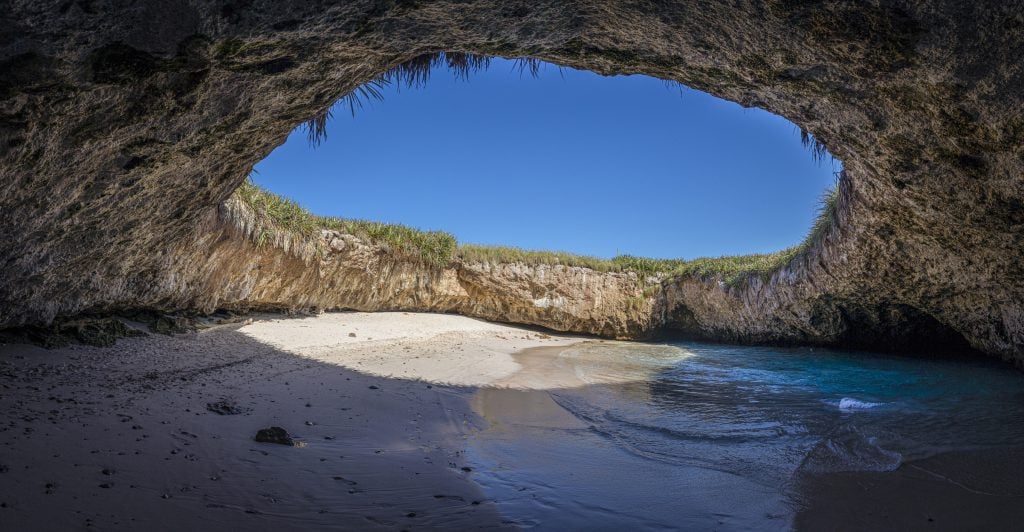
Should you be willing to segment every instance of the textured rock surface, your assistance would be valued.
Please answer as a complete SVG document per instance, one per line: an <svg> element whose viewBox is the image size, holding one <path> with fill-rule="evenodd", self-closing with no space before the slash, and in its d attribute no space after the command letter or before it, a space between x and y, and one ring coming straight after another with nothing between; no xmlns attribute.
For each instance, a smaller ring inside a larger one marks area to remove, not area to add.
<svg viewBox="0 0 1024 532"><path fill-rule="evenodd" d="M188 308L208 312L220 309L245 310L348 309L366 311L397 310L457 313L491 320L539 325L563 331L575 331L624 338L646 335L657 329L654 294L660 289L658 278L640 278L634 273L599 273L585 268L544 265L457 263L442 269L396 258L387 248L333 231L324 231L316 238L305 240L260 224L247 206L233 197L220 208L200 240L185 242L171 253L178 262L167 270L174 273L158 291L173 293L175 299L166 303L172 308Z"/></svg>
<svg viewBox="0 0 1024 532"><path fill-rule="evenodd" d="M1020 2L771 0L759 2L559 1L362 1L12 0L0 15L0 292L0 325L39 324L63 316L133 307L201 309L227 302L232 306L344 306L444 310L617 336L665 327L727 340L823 343L875 347L966 343L981 351L1019 362L1024 360L1024 100L1024 9ZM806 254L768 280L729 289L710 279L673 281L641 304L622 278L563 269L467 266L441 272L408 271L346 248L320 262L242 240L221 205L246 176L294 127L358 84L416 55L442 50L534 57L602 73L641 73L671 79L731 100L779 113L813 134L847 165L834 226ZM566 305L535 303L565 286Z"/></svg>

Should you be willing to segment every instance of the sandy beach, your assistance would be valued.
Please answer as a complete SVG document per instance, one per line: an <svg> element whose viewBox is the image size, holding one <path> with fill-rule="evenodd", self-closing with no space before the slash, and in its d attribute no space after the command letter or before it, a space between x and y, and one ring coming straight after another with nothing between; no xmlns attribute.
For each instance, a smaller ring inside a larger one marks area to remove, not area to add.
<svg viewBox="0 0 1024 532"><path fill-rule="evenodd" d="M651 404L663 390L652 388L652 375L694 355L677 346L596 341L446 315L405 313L333 313L306 317L259 316L245 323L212 326L193 333L128 338L109 348L75 346L51 350L25 345L0 345L0 407L8 414L0 432L0 530L188 530L433 529L572 528L596 522L618 528L763 529L1007 529L1024 517L1019 479L1024 469L1020 448L941 455L903 464L895 471L794 476L788 493L710 464L676 462L638 451L637 442L605 432L607 411L588 417L565 407L577 397L608 397L611 405ZM294 440L293 446L253 441L259 430L281 426Z"/></svg>
<svg viewBox="0 0 1024 532"><path fill-rule="evenodd" d="M462 438L481 422L469 407L470 388L508 377L519 369L511 354L528 347L568 345L579 340L448 315L389 313L333 313L312 317L259 319L245 325L224 325L189 334L125 339L112 348L71 347L53 350L21 345L0 345L0 403L8 421L0 430L0 522L6 530L138 529L159 530L206 529L297 530L315 528L395 529L433 527L500 528L506 525L475 484L462 456ZM289 431L299 447L254 442L257 431L276 425Z"/></svg>

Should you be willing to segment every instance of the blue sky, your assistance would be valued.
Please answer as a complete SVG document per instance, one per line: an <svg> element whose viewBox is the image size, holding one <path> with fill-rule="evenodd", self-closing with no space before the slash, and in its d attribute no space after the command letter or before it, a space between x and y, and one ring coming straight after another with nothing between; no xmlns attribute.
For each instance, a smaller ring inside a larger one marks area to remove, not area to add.
<svg viewBox="0 0 1024 532"><path fill-rule="evenodd" d="M662 81L642 76L603 77L592 73L546 66L537 79L519 73L508 60L495 60L489 69L465 81L437 68L425 88L388 87L382 101L370 102L353 117L346 106L335 106L326 141L314 149L300 128L255 169L253 180L266 188L293 199L317 214L386 221L451 232L462 242L566 251L608 257L618 254L679 258L776 251L800 242L809 227L822 192L833 183L838 163L814 163L792 123L767 112L743 107L697 91L668 88Z"/></svg>

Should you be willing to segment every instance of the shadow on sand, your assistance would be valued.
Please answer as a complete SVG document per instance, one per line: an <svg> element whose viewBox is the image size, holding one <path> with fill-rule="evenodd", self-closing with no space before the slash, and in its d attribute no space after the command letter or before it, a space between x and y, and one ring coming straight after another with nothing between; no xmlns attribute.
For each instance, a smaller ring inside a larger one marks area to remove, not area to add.
<svg viewBox="0 0 1024 532"><path fill-rule="evenodd" d="M172 530L449 529L610 525L617 522L605 508L586 508L587 494L562 491L557 484L518 498L491 500L522 488L499 468L549 468L547 473L590 476L597 497L643 498L675 505L660 509L660 517L676 515L676 526L715 524L719 527L869 529L977 526L995 530L1024 518L1024 504L1013 479L1024 478L1024 455L1017 451L937 457L926 463L907 463L894 473L866 473L800 477L785 495L710 468L664 468L654 461L646 470L624 469L637 462L617 461L615 443L595 435L587 421L569 413L553 401L564 389L526 390L443 386L422 381L372 376L277 349L229 326L197 334L126 339L111 349L81 347L53 350L14 345L0 346L0 406L4 413L0 434L0 523L8 530L131 529ZM273 426L283 427L302 444L294 447L253 442L257 430ZM565 514L566 522L506 515L542 507L557 512L564 501L583 501ZM641 500L619 516L641 529L665 526L664 519L645 519ZM971 474L1011 483L998 493L976 493ZM581 434L579 441L543 440L545 427ZM635 390L639 382L600 385ZM713 509L732 508L731 518ZM653 386L644 393L663 394Z"/></svg>

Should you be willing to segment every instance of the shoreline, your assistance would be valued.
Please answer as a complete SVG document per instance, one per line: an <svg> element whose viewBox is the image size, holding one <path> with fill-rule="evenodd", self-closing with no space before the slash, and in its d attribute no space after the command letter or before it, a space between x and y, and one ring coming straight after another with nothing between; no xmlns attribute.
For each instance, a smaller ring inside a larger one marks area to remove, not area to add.
<svg viewBox="0 0 1024 532"><path fill-rule="evenodd" d="M591 475L594 487L606 482L612 462L625 472L637 465L615 444L594 435L593 426L558 403L567 390L604 385L644 388L652 368L671 366L679 349L665 347L657 364L639 366L608 357L603 347L616 351L633 344L559 335L453 315L343 312L309 317L268 316L248 323L223 325L179 335L129 338L110 348L78 346L49 350L27 345L0 345L0 406L7 414L0 431L0 521L8 527L34 530L101 529L208 529L233 527L259 530L451 528L510 528L534 524L536 497L572 504L573 484L554 490L556 483ZM789 488L774 490L704 468L639 462L643 474L617 477L622 497L642 496L649 487L646 480L663 474L673 486L703 485L689 508L675 494L651 493L633 503L635 509L672 494L679 521L699 528L702 492L714 493L725 511L740 500L759 501L751 510L766 526L810 529L963 528L979 523L998 530L1024 518L1024 492L1016 484L1024 474L1024 448L946 453L902 464L895 472L797 474ZM301 444L294 447L254 442L258 430L280 426ZM564 507L541 518L549 525L575 523ZM644 515L605 514L605 522L644 523ZM543 477L530 478L531 469L549 476L546 489ZM653 344L635 344L654 356Z"/></svg>

